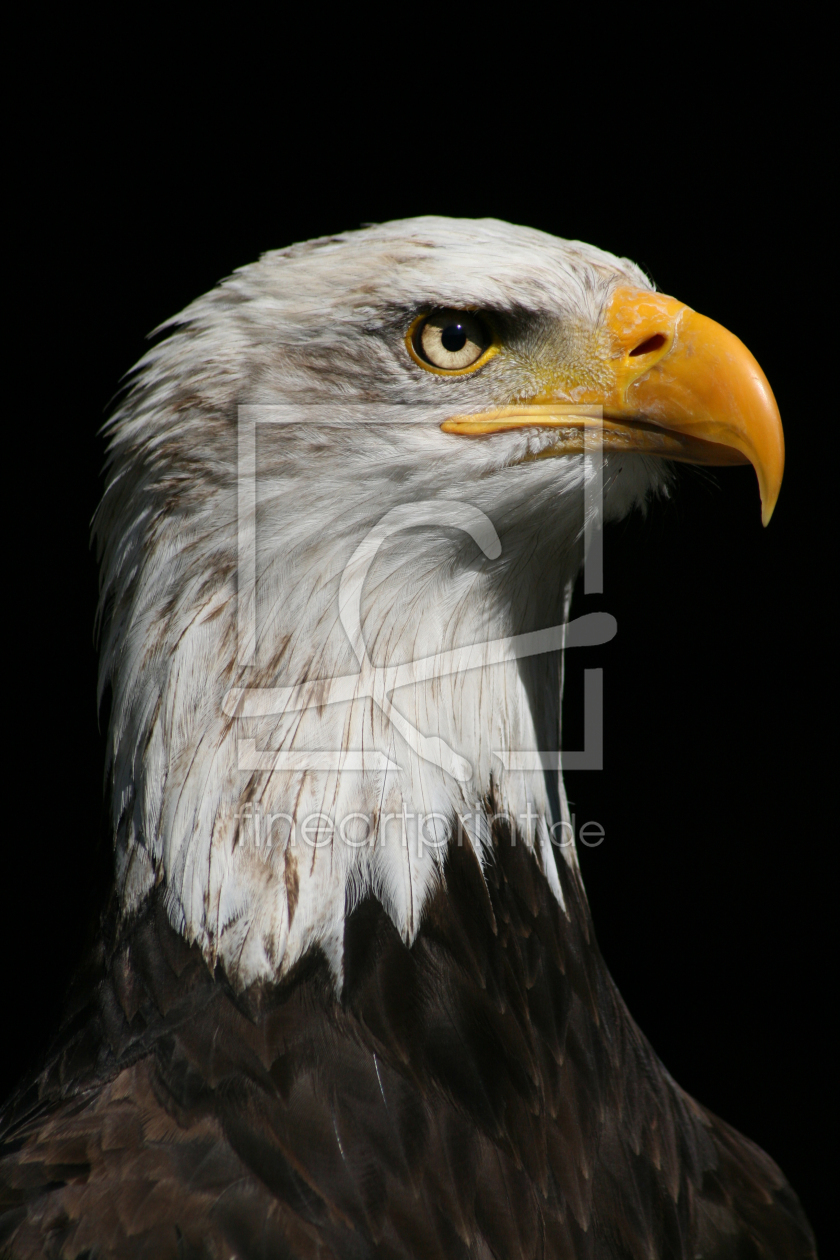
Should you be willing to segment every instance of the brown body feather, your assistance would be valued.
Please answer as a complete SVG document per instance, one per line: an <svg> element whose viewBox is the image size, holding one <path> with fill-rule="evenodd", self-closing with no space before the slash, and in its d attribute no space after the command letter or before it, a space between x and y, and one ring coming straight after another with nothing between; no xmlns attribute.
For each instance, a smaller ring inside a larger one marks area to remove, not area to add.
<svg viewBox="0 0 840 1260"><path fill-rule="evenodd" d="M99 948L98 971L41 1075L5 1109L0 1150L0 1253L15 1257L248 1258L461 1258L519 1260L538 1258L806 1257L815 1254L812 1236L793 1191L767 1155L687 1097L666 1073L625 1009L596 947L583 891L565 862L558 863L569 916L559 907L532 853L508 833L495 834L495 862L484 879L470 847L450 844L445 883L428 906L419 937L408 949L377 902L368 900L346 917L344 993L337 997L326 962L312 952L283 984L237 995L171 927L158 894L130 929Z"/></svg>

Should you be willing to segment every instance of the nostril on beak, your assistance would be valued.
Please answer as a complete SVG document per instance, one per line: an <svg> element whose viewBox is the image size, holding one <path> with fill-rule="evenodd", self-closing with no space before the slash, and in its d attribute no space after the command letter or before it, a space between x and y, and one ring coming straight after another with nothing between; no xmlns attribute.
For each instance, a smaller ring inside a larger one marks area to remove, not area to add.
<svg viewBox="0 0 840 1260"><path fill-rule="evenodd" d="M656 333L648 338L630 351L630 357L635 357L648 354L661 348L666 343L666 336L660 333Z"/></svg>

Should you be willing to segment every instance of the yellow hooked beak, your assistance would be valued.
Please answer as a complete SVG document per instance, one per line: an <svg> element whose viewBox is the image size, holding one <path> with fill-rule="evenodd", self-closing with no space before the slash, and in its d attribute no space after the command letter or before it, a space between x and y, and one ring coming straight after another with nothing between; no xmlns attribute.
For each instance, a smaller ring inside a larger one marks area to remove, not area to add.
<svg viewBox="0 0 840 1260"><path fill-rule="evenodd" d="M533 427L558 429L558 443L544 454L559 455L581 452L587 445L586 430L598 429L604 452L631 452L708 465L752 463L758 476L764 525L768 524L780 491L784 465L784 441L780 415L772 391L759 365L741 341L718 324L665 295L624 286L612 293L594 363L589 358L583 380L563 379L530 402L478 414L453 416L441 426L444 432L478 437L514 428Z"/></svg>

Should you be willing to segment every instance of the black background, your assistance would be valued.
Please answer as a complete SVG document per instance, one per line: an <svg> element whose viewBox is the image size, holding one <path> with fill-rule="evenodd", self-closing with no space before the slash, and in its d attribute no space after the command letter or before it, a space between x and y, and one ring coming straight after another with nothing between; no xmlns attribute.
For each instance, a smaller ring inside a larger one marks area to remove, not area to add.
<svg viewBox="0 0 840 1260"><path fill-rule="evenodd" d="M143 352L145 334L227 273L268 248L370 222L421 213L500 217L592 243L639 261L660 287L735 331L752 350L770 378L784 418L789 462L773 524L763 531L752 470L682 471L676 498L607 532L604 596L577 599L576 613L604 607L619 618L615 642L570 658L565 720L573 746L582 734L582 668L605 668L605 771L567 776L578 824L594 818L606 829L603 845L580 855L601 946L631 1011L678 1082L768 1150L784 1168L828 1246L831 972L827 932L834 912L833 725L829 623L836 562L828 527L836 491L836 383L826 178L826 99L807 39L786 28L756 39L710 23L651 42L656 14L629 16L613 47L602 44L607 28L572 38L563 21L488 32L474 46L464 9L458 50L437 38L456 10L422 11L403 34L330 25L292 36L249 30L191 55L139 34L135 58L67 29L21 83L8 262L19 269L6 293L16 325L6 345L10 406L5 421L10 718L1 951L6 1012L0 1093L5 1094L54 1029L63 991L99 916L111 869L102 804L104 738L96 717L93 627L97 572L87 544L104 451L98 432L121 376ZM424 64L430 22L441 59Z"/></svg>

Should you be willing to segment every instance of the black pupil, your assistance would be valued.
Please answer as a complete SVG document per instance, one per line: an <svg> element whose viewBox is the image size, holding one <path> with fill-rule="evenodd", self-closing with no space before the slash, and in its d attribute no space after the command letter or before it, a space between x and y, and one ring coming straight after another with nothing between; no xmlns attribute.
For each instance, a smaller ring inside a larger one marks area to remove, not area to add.
<svg viewBox="0 0 840 1260"><path fill-rule="evenodd" d="M456 353L463 349L467 340L467 335L462 325L458 324L452 324L445 327L441 336L441 342L443 347L447 352Z"/></svg>

